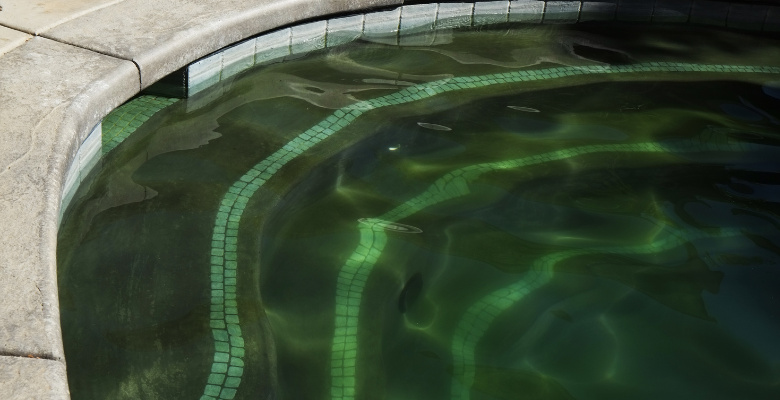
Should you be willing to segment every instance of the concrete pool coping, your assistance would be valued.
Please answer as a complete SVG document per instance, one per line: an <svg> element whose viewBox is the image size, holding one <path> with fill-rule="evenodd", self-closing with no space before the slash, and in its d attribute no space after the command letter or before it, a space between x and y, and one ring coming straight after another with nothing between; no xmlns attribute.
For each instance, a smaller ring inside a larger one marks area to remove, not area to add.
<svg viewBox="0 0 780 400"><path fill-rule="evenodd" d="M56 244L60 203L66 172L75 159L80 145L96 125L112 110L161 78L221 48L263 32L304 20L403 4L404 0L340 0L318 1L294 0L226 0L154 2L150 0L50 0L43 6L20 0L0 0L0 138L0 238L0 352L0 392L7 398L68 398L65 360L60 331L56 276ZM620 14L641 21L651 19L653 9L639 6L641 1L602 0L598 1L549 1L547 7L559 8L562 13L577 5L574 20ZM686 3L691 17L714 21L713 25L730 26L729 9L713 8L711 15L706 14L704 6L722 3L700 0L679 0L677 4ZM780 7L753 6L739 9L740 15L758 15L763 22L780 26ZM674 3L667 0L657 0L651 4ZM529 0L516 3L540 2Z"/></svg>

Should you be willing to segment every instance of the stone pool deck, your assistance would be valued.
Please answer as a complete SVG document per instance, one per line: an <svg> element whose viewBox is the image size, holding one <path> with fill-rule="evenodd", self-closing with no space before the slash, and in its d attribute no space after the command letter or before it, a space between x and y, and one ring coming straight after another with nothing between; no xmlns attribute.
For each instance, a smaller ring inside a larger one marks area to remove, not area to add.
<svg viewBox="0 0 780 400"><path fill-rule="evenodd" d="M295 22L318 17L401 4L402 0L168 0L49 0L38 2L23 0L0 0L0 183L0 396L4 399L69 399L60 327L56 275L56 243L60 202L65 175L82 141L107 113L159 79L220 48L253 35Z"/></svg>
<svg viewBox="0 0 780 400"><path fill-rule="evenodd" d="M90 132L109 112L161 78L229 44L292 23L328 16L421 2L412 0L51 0L36 2L26 0L0 0L0 193L0 399L69 399L59 318L56 276L56 243L62 193L68 168L77 161L77 150ZM503 15L514 6L539 9L538 22L546 15L556 23L614 19L629 21L689 22L759 31L780 31L780 5L733 4L703 0L606 0L580 1L507 0L484 3L481 8Z"/></svg>

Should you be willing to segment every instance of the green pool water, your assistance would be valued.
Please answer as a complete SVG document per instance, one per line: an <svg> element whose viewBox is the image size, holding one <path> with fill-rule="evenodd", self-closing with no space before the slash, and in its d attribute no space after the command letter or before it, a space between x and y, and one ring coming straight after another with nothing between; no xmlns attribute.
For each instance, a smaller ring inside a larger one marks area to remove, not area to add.
<svg viewBox="0 0 780 400"><path fill-rule="evenodd" d="M106 156L78 192L61 225L58 252L61 313L70 387L74 399L635 399L773 399L780 395L780 297L780 218L777 211L780 194L780 61L774 40L721 31L663 28L538 26L438 32L434 47L405 47L358 43L255 69L187 100L140 97L111 115L111 135L104 145Z"/></svg>

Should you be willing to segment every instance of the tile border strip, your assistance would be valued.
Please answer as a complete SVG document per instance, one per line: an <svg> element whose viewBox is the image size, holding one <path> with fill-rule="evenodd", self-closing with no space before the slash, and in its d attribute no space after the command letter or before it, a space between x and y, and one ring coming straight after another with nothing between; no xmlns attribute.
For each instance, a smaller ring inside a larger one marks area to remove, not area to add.
<svg viewBox="0 0 780 400"><path fill-rule="evenodd" d="M271 31L235 44L194 62L186 68L188 96L192 96L251 67L282 62L318 49L343 45L358 40L362 40L390 45L415 46L431 44L437 30L515 22L522 23L568 24L604 21L659 23L688 23L696 25L721 27L747 31L780 32L780 7L704 0L686 0L618 1L611 2L583 1L504 0L467 3L428 3L401 6L391 10L366 13L315 21Z"/></svg>
<svg viewBox="0 0 780 400"><path fill-rule="evenodd" d="M314 146L345 128L364 113L375 109L423 100L447 92L482 88L491 86L586 75L668 72L753 73L780 74L780 67L715 65L668 62L648 62L631 65L607 66L569 66L530 70L525 69L479 76L462 76L414 85L393 93L343 107L297 136L268 157L259 162L233 183L221 200L213 229L211 253L211 324L215 347L212 369L201 400L233 399L241 382L244 363L244 347L236 300L238 236L242 214L253 195L284 166ZM341 268L336 283L334 333L331 349L331 400L353 400L357 398L358 319L365 285L387 242L387 235L382 224L358 223L360 242ZM468 182L491 170L537 164L567 158L567 150L562 150L521 159L475 165L454 171L437 180L427 191L375 219L392 224L433 204L469 193ZM655 143L578 147L575 155L615 150L634 151L659 151L667 148ZM706 144L703 149L681 146L674 150L684 152L712 150Z"/></svg>

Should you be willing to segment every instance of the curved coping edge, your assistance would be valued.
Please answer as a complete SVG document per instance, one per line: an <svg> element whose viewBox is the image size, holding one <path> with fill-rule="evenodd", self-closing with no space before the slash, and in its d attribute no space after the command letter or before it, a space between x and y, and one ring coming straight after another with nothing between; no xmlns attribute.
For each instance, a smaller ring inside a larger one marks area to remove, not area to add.
<svg viewBox="0 0 780 400"><path fill-rule="evenodd" d="M133 60L138 66L141 73L141 89L146 88L171 73L205 55L219 50L245 39L283 26L296 24L303 21L321 18L325 16L359 12L402 5L403 0L368 0L303 2L294 0L265 2L236 15L221 16L219 20L207 25L184 30L171 41L160 43L160 45L135 56Z"/></svg>

